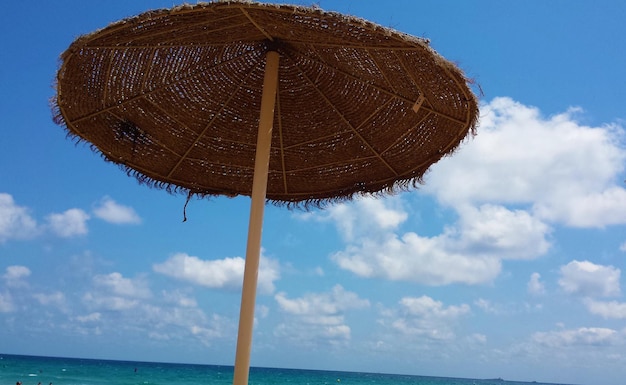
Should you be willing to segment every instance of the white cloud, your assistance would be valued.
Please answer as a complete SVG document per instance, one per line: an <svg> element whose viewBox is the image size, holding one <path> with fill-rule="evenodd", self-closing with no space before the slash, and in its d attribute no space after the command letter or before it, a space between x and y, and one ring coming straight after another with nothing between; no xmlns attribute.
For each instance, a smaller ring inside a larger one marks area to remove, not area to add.
<svg viewBox="0 0 626 385"><path fill-rule="evenodd" d="M95 216L107 222L117 224L137 224L141 223L141 219L133 208L119 204L109 197L107 196L102 199L93 210Z"/></svg>
<svg viewBox="0 0 626 385"><path fill-rule="evenodd" d="M89 215L82 210L74 208L75 209L69 209L62 213L54 213L47 216L46 219L48 226L52 232L61 237L67 238L79 235L83 235L88 233L86 222L90 219Z"/></svg>
<svg viewBox="0 0 626 385"><path fill-rule="evenodd" d="M487 342L487 336L483 334L475 333L466 337L466 340L472 345L479 345L481 346L486 344Z"/></svg>
<svg viewBox="0 0 626 385"><path fill-rule="evenodd" d="M177 279L212 288L239 289L242 284L245 261L242 257L225 258L220 260L214 260L206 261L194 256L190 256L184 253L179 253L174 255L164 262L159 264L152 265L154 271ZM262 256L259 263L258 282L258 288L259 292L267 294L273 293L275 289L274 282L281 277L278 262Z"/></svg>
<svg viewBox="0 0 626 385"><path fill-rule="evenodd" d="M211 341L221 336L219 329L212 328L195 325L191 325L189 329L191 333L195 336L206 345L209 346Z"/></svg>
<svg viewBox="0 0 626 385"><path fill-rule="evenodd" d="M483 203L529 205L534 215L543 220L579 227L602 227L608 225L626 223L626 193L620 175L626 163L626 150L621 143L622 130L616 126L588 127L577 122L575 109L547 118L543 117L537 108L526 106L507 98L495 98L491 102L481 105L480 134L469 144L461 148L453 157L445 158L433 166L423 190L435 195L440 201L453 207L461 207L468 204L474 205Z"/></svg>
<svg viewBox="0 0 626 385"><path fill-rule="evenodd" d="M130 323L137 322L137 313L140 313L143 320L142 329L150 330L147 337L155 340L170 341L184 340L190 338L192 338L209 347L215 339L235 334L237 324L230 319L225 318L215 314L208 316L196 306L159 306L143 304L126 315Z"/></svg>
<svg viewBox="0 0 626 385"><path fill-rule="evenodd" d="M458 306L446 306L441 302L433 299L427 296L420 297L405 297L400 300L400 306L399 317L392 324L393 328L405 335L423 336L435 340L449 340L455 337L453 329L453 324L462 316L466 315L470 312L470 308L466 303Z"/></svg>
<svg viewBox="0 0 626 385"><path fill-rule="evenodd" d="M574 260L566 265L560 267L560 271L561 277L558 282L561 288L567 293L580 295L586 297L595 297L599 296L603 297L616 296L620 294L620 277L621 273L620 269L610 266L598 265L588 261L578 261Z"/></svg>
<svg viewBox="0 0 626 385"><path fill-rule="evenodd" d="M255 316L259 318L267 318L270 312L270 308L264 305L257 305L255 309Z"/></svg>
<svg viewBox="0 0 626 385"><path fill-rule="evenodd" d="M25 266L17 265L14 265L6 267L5 272L2 277L7 287L22 287L27 285L27 282L24 281L24 278L30 277L31 273L30 269Z"/></svg>
<svg viewBox="0 0 626 385"><path fill-rule="evenodd" d="M598 315L606 319L626 319L626 303L622 303L615 301L599 301L588 298L585 298L584 302L589 312L593 314Z"/></svg>
<svg viewBox="0 0 626 385"><path fill-rule="evenodd" d="M0 293L0 313L9 313L15 310L15 305L13 301L13 299L10 293L6 292L4 293Z"/></svg>
<svg viewBox="0 0 626 385"><path fill-rule="evenodd" d="M16 205L11 194L0 193L0 244L13 239L28 239L36 236L39 231L36 221L29 215L27 208Z"/></svg>
<svg viewBox="0 0 626 385"><path fill-rule="evenodd" d="M430 285L444 285L453 283L478 284L491 282L500 274L503 259L530 260L546 254L551 246L552 226L597 227L626 223L626 192L620 176L626 163L626 149L623 145L623 130L618 125L594 127L586 126L576 121L579 110L571 109L564 113L545 118L537 108L525 106L508 98L497 98L483 105L480 134L470 144L461 147L454 156L445 158L433 166L422 190L456 211L458 220L444 228L439 235L428 236L404 230L407 214L402 207L400 198L384 199L358 199L354 203L332 206L325 213L306 217L334 221L346 244L344 248L330 256L338 266L360 276L409 281ZM542 290L539 281L530 281L536 294Z"/></svg>
<svg viewBox="0 0 626 385"><path fill-rule="evenodd" d="M351 328L345 324L345 312L352 309L358 309L371 306L369 301L358 297L356 293L347 291L340 285L335 285L331 292L321 293L309 293L299 298L289 299L284 292L276 293L275 299L282 311L290 317L294 317L298 320L281 323L275 330L275 335L289 339L300 344L309 345L322 342L333 345L343 343L351 338Z"/></svg>
<svg viewBox="0 0 626 385"><path fill-rule="evenodd" d="M195 299L188 296L186 294L179 291L167 292L169 291L163 291L162 294L164 299L167 303L171 303L177 306L182 307L197 307L197 302Z"/></svg>
<svg viewBox="0 0 626 385"><path fill-rule="evenodd" d="M433 299L427 296L422 296L417 298L411 297L405 297L401 299L400 303L407 313L412 316L423 317L429 317L441 319L455 319L464 314L468 313L470 309L468 305L464 304L460 306L452 306L444 307L442 302Z"/></svg>
<svg viewBox="0 0 626 385"><path fill-rule="evenodd" d="M461 239L463 248L474 253L487 254L501 257L503 259L533 259L546 253L550 246L550 244L545 237L551 232L548 226L525 211L521 210L510 210L502 206L485 204L478 208L470 207L464 207L459 210Z"/></svg>
<svg viewBox="0 0 626 385"><path fill-rule="evenodd" d="M501 310L499 309L491 303L492 302L483 298L480 298L474 301L474 305L475 305L486 313L497 314L501 313Z"/></svg>
<svg viewBox="0 0 626 385"><path fill-rule="evenodd" d="M15 265L11 265L13 266L9 266L4 270L6 271L2 278L7 281L18 280L31 275L31 272L29 268L25 266Z"/></svg>
<svg viewBox="0 0 626 385"><path fill-rule="evenodd" d="M530 294L534 295L538 295L545 294L546 290L545 289L545 285L544 283L540 281L541 277L540 273L535 272L533 273L532 273L529 281L527 285L527 289Z"/></svg>
<svg viewBox="0 0 626 385"><path fill-rule="evenodd" d="M360 240L358 244L350 245L342 251L335 253L332 257L339 267L364 277L377 277L393 280L399 280L410 281L430 285L443 285L453 283L477 284L492 281L499 273L501 269L501 261L495 257L486 255L473 255L457 249L458 242L454 233L448 232L436 237L422 237L411 231L399 237L394 234L389 234L385 239L377 240L365 237Z"/></svg>
<svg viewBox="0 0 626 385"><path fill-rule="evenodd" d="M82 299L90 308L118 311L124 311L137 308L145 301L152 297L152 295L146 281L141 277L133 279L126 278L117 272L104 275L97 275L93 277L93 281L94 290L83 295Z"/></svg>
<svg viewBox="0 0 626 385"><path fill-rule="evenodd" d="M399 198L389 197L383 200L370 198L355 199L351 205L341 204L334 205L317 215L313 214L300 215L302 220L314 219L326 221L329 220L333 221L338 228L342 237L347 241L352 241L361 234L380 230L391 231L395 229L408 218L408 214L402 210L402 203ZM363 215L360 215L361 212L367 213L367 220L363 220Z"/></svg>
<svg viewBox="0 0 626 385"><path fill-rule="evenodd" d="M123 311L136 308L141 303L136 299L132 299L100 293L86 292L82 298L84 303L85 303L90 307L100 309L115 311Z"/></svg>
<svg viewBox="0 0 626 385"><path fill-rule="evenodd" d="M570 347L571 346L584 348L586 346L604 346L616 344L623 340L623 336L617 331L609 328L585 327L580 328L548 332L537 332L532 335L532 340L538 344L554 348Z"/></svg>
<svg viewBox="0 0 626 385"><path fill-rule="evenodd" d="M37 293L32 296L42 305L60 307L65 307L66 303L66 299L64 294L59 291L49 293Z"/></svg>
<svg viewBox="0 0 626 385"><path fill-rule="evenodd" d="M119 272L116 272L105 275L96 275L93 280L95 287L103 289L107 292L113 294L129 298L147 299L151 297L151 293L146 281L141 278L134 279L124 278Z"/></svg>
<svg viewBox="0 0 626 385"><path fill-rule="evenodd" d="M328 209L341 230L350 228L351 236L346 238L351 240L344 250L335 253L331 258L342 268L364 277L379 277L392 280L403 280L432 285L443 285L453 283L478 284L492 281L501 272L501 259L533 259L545 253L551 245L546 238L551 231L548 226L521 210L511 211L501 206L485 205L477 208L465 206L459 210L459 222L444 229L442 234L431 237L424 237L410 231L400 235L393 231L401 221L397 220L394 226L377 226L380 222L368 220L377 217L378 209L385 213L394 213L394 218L406 218L406 213L397 208L388 208L386 200L377 200L375 204L341 205ZM369 198L362 201L374 200Z"/></svg>
<svg viewBox="0 0 626 385"><path fill-rule="evenodd" d="M299 298L291 300L286 297L286 293L282 292L276 294L275 298L282 310L286 312L294 315L310 317L334 315L339 314L348 309L355 308L360 308L369 306L369 301L360 299L357 294L347 291L340 285L335 285L330 293L311 293Z"/></svg>
<svg viewBox="0 0 626 385"><path fill-rule="evenodd" d="M621 244L619 248L620 251L626 252L626 242L625 242Z"/></svg>

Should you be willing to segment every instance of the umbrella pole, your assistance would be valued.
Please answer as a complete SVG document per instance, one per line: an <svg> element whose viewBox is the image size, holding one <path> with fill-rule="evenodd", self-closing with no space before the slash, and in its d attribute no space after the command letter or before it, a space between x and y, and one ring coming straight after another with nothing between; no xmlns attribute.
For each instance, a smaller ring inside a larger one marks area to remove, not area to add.
<svg viewBox="0 0 626 385"><path fill-rule="evenodd" d="M253 326L259 261L260 255L262 226L267 186L272 131L275 104L278 82L279 54L273 51L269 51L266 56L265 70L257 144L251 201L251 206L243 283L236 354L233 381L233 385L247 385L249 373Z"/></svg>

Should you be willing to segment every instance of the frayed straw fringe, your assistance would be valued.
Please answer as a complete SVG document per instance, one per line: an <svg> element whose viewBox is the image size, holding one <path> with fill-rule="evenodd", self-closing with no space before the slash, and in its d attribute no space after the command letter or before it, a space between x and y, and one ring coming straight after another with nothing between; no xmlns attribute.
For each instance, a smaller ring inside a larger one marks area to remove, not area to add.
<svg viewBox="0 0 626 385"><path fill-rule="evenodd" d="M208 18L214 18L215 25L228 31L230 19L237 20L237 33L260 34L256 25L265 25L277 33L285 29L301 41L317 34L322 42L319 49L299 42L298 49L291 49L286 36L277 36L278 48L283 54L282 72L295 75L293 79L280 79L273 150L282 157L288 151L294 163L284 166L288 170L305 170L297 181L287 180L291 191L306 191L305 187L321 184L309 192L296 193L268 187L267 202L275 205L307 210L352 200L362 196L384 196L418 188L430 166L445 156L453 155L463 141L475 135L478 121L478 101L467 85L474 84L456 66L442 57L430 47L428 40L407 35L358 18L312 8L231 0L180 6L170 9L152 11L114 23L103 29L78 38L62 56L55 87L58 94L50 101L54 122L65 128L68 137L76 144L85 143L105 160L116 164L129 176L149 187L187 196L183 217L190 199L220 196L250 195L245 179L232 185L238 187L212 187L211 172L225 178L214 158L191 159L196 165L213 164L217 169L206 171L202 181L192 169L186 173L194 176L182 185L155 168L153 172L142 172L128 165L142 145L149 154L176 154L178 136L184 132L199 133L192 128L210 118L195 116L198 106L194 99L212 101L213 96L201 93L213 89L213 78L201 78L212 67L200 68L185 75L185 66L202 65L208 60L192 33L189 43L161 44L162 35L175 40L185 38L184 30L167 30L187 26L208 25ZM210 53L224 57L209 57L217 63L229 62L229 71L247 73L253 83L240 83L232 92L261 89L256 68L235 69L237 65L249 65L246 54L257 61L263 58L253 51L254 45L240 44L244 54L215 49ZM319 99L308 100L288 99L290 89L303 89L313 95L317 92L343 106L359 106L372 126L362 133L348 123L350 111L336 110L334 115L326 113L332 107ZM195 141L208 151L216 147L227 148L229 158L247 159L250 132L242 131L238 139L199 137ZM205 114L213 119L226 109L241 121L254 122L258 115L258 101L241 92L243 107L224 103ZM395 174L374 175L375 170L386 169L373 163L379 158L384 164L386 152L392 148L405 164L393 164ZM322 28L297 31L301 26L283 14L318 22L322 20L334 26L332 31ZM117 132L105 145L125 152L110 154L102 152L101 136L86 135L85 131L103 130ZM378 84L377 73L358 82L355 67L368 64L379 68L386 83ZM205 37L204 46L209 49L233 38L230 32ZM221 167L232 171L232 178L239 178L251 168L246 162L237 168L225 160ZM299 115L320 109L323 120L305 125ZM83 100L90 97L89 92L102 93L102 106L95 110ZM425 101L412 117L403 112L412 102L425 95ZM324 165L339 173L328 187L321 171ZM220 126L215 128L227 136L242 128L235 120L231 132ZM373 151L374 145L365 140L366 135L381 142L382 152ZM158 88L177 90L160 98L151 94ZM154 86L142 84L154 73L161 74ZM148 48L149 54L135 54L137 41ZM382 109L382 101L395 103L401 110ZM356 154L352 163L346 163L343 148ZM362 48L357 45L375 38L382 43ZM125 72L112 76L113 64L125 66ZM308 169L321 170L317 180L309 180ZM198 89L178 90L183 84L202 84ZM283 149L282 134L292 140L291 148ZM386 119L395 121L397 126L375 126ZM321 162L318 156L326 149L331 159ZM157 67L166 62L173 62L177 70ZM176 49L175 57L163 56L166 49ZM308 76L309 67L325 72ZM130 84L134 89L115 89L120 84ZM342 45L351 47L331 52L335 45ZM297 50L305 50L304 58L298 61ZM281 167L272 171L275 175L287 173ZM254 17L256 26L241 24ZM255 13L242 18L242 8ZM356 142L357 148L342 146L351 141ZM145 111L147 103L154 105L155 111ZM318 132L320 140L313 138L309 132ZM180 114L186 107L189 103L190 113ZM165 134L174 124L177 131ZM137 115L136 108L142 108L143 115ZM182 25L182 16L191 23ZM350 66L341 61L354 60ZM328 143L329 148L314 147ZM341 178L351 182L340 185ZM407 161L405 153L415 157ZM195 81L185 83L185 76ZM137 89L147 93L135 95ZM356 97L348 103L346 97Z"/></svg>

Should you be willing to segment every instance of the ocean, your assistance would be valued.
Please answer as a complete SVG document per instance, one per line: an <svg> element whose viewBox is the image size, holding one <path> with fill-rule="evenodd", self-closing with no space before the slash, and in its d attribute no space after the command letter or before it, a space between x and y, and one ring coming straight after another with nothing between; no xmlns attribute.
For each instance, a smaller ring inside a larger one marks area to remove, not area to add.
<svg viewBox="0 0 626 385"><path fill-rule="evenodd" d="M31 356L0 354L0 385L12 385L20 382L24 385L190 385L232 385L233 366L159 363ZM526 384L543 385L554 385L550 384L507 381L500 379L469 379L369 373L269 368L258 368L254 367L250 370L249 385L256 385L522 385Z"/></svg>

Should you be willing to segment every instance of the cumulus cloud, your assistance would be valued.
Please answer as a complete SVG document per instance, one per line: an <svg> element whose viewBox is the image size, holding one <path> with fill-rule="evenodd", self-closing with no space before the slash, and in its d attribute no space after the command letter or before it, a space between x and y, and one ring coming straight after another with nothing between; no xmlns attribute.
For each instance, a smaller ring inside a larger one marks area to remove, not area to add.
<svg viewBox="0 0 626 385"><path fill-rule="evenodd" d="M52 232L60 237L67 238L80 235L84 235L88 233L87 225L86 223L90 218L88 214L82 210L74 208L75 209L69 209L62 213L55 213L51 214L46 217L47 225Z"/></svg>
<svg viewBox="0 0 626 385"><path fill-rule="evenodd" d="M212 288L221 288L233 290L240 288L242 284L245 260L240 257L225 258L220 260L203 260L197 257L182 253L177 253L161 264L156 264L152 266L154 271L177 279ZM258 291L265 294L272 294L275 289L274 282L280 278L280 271L278 262L262 256L259 263L258 284Z"/></svg>
<svg viewBox="0 0 626 385"><path fill-rule="evenodd" d="M453 283L478 284L492 281L500 273L502 259L531 259L539 257L549 249L551 243L546 239L552 229L524 211L517 210L513 211L501 206L485 205L478 207L465 206L459 210L460 218L456 224L448 227L439 235L431 237L421 236L414 232L398 233L397 228L408 216L395 201L395 207L388 206L388 200L375 200L371 198L364 198L354 205L337 205L328 209L330 218L336 221L340 232L350 231L349 242L345 249L333 254L332 259L342 268L364 277L376 277L394 280L402 280L431 285L443 285ZM369 220L381 216L379 211L395 220L386 222Z"/></svg>
<svg viewBox="0 0 626 385"><path fill-rule="evenodd" d="M405 297L401 299L400 303L408 315L420 317L429 317L443 319L456 319L460 315L469 313L469 305L464 304L460 306L452 306L444 307L442 302L433 299L427 296L422 296L417 298L411 297Z"/></svg>
<svg viewBox="0 0 626 385"><path fill-rule="evenodd" d="M191 302L196 302L185 295L179 296L180 292L171 297L168 295L163 298L167 302L163 304L142 303L131 312L126 312L125 314L130 324L142 323L141 329L148 330L147 334L150 339L164 341L181 341L192 339L191 343L195 344L197 340L204 345L209 346L217 339L235 334L237 323L216 314L208 315ZM184 298L178 302L172 302L172 297ZM137 320L139 313L142 320Z"/></svg>
<svg viewBox="0 0 626 385"><path fill-rule="evenodd" d="M424 337L435 340L449 340L455 337L453 326L458 319L470 312L470 308L468 304L446 306L441 302L425 295L420 297L405 297L400 300L400 305L399 316L392 324L393 328L405 335Z"/></svg>
<svg viewBox="0 0 626 385"><path fill-rule="evenodd" d="M423 190L434 195L443 203L453 207L461 207L468 204L477 205L484 203L526 205L531 209L533 216L545 221L579 227L598 227L626 223L626 193L620 175L626 163L626 148L621 145L623 133L617 126L590 127L580 124L576 118L579 110L571 109L564 113L545 118L537 108L524 105L503 96L481 106L480 134L472 141L471 145L464 146L452 157L446 158L434 165Z"/></svg>
<svg viewBox="0 0 626 385"><path fill-rule="evenodd" d="M585 298L584 302L589 312L593 314L598 315L606 319L626 319L626 303L622 303L615 301L600 301L589 298Z"/></svg>
<svg viewBox="0 0 626 385"><path fill-rule="evenodd" d="M12 297L10 293L6 292L4 293L0 292L0 313L9 313L15 310L15 305Z"/></svg>
<svg viewBox="0 0 626 385"><path fill-rule="evenodd" d="M459 228L461 236L460 240L464 249L470 252L498 256L504 259L533 259L546 253L550 246L549 242L546 238L551 230L547 225L523 210L510 210L502 206L486 204L477 208L473 207L465 207L458 210L461 216Z"/></svg>
<svg viewBox="0 0 626 385"><path fill-rule="evenodd" d="M40 304L48 306L54 306L58 308L65 307L66 303L66 298L64 294L60 291L56 291L51 293L36 293L32 295Z"/></svg>
<svg viewBox="0 0 626 385"><path fill-rule="evenodd" d="M389 198L384 201L376 199L358 199L351 205L336 205L327 211L322 219L330 220L334 222L340 231L340 233L345 240L350 241L364 233L381 230L390 231L395 229L408 218L408 214L401 209L401 202L399 199ZM367 220L363 220L363 216L358 213L367 213Z"/></svg>
<svg viewBox="0 0 626 385"><path fill-rule="evenodd" d="M430 285L444 285L453 283L476 284L491 282L500 274L503 260L531 260L546 254L551 246L552 226L597 227L626 223L626 190L621 182L626 156L621 127L608 125L593 128L579 123L577 117L580 111L576 109L545 118L537 108L526 106L507 98L496 98L482 106L480 134L468 146L463 146L453 157L445 158L433 167L422 190L456 212L459 220L444 228L440 235L430 236L400 230L408 216L399 198L381 200L361 199L351 204L336 205L316 217L334 222L347 245L330 257L341 268L363 277L410 281ZM545 290L538 278L531 278L528 289L536 295ZM576 291L564 278L565 291Z"/></svg>
<svg viewBox="0 0 626 385"><path fill-rule="evenodd" d="M7 287L22 287L27 285L27 281L23 280L31 275L31 271L28 267L19 265L14 265L6 267L5 272L2 277Z"/></svg>
<svg viewBox="0 0 626 385"><path fill-rule="evenodd" d="M136 308L141 303L136 299L126 298L118 296L103 294L105 293L100 293L86 292L82 298L83 302L92 308L114 311L123 311Z"/></svg>
<svg viewBox="0 0 626 385"><path fill-rule="evenodd" d="M5 291L0 293L0 313L8 313L16 310L16 303L20 301L15 299L12 294L11 289L20 289L28 286L28 282L24 279L31 275L31 271L25 266L13 265L5 268L5 273L0 277L4 281Z"/></svg>
<svg viewBox="0 0 626 385"><path fill-rule="evenodd" d="M532 335L532 340L538 344L553 348L595 346L606 346L615 344L623 340L623 336L618 331L608 328L586 327L581 328L546 332L537 332Z"/></svg>
<svg viewBox="0 0 626 385"><path fill-rule="evenodd" d="M92 280L94 290L84 294L82 299L90 308L119 311L123 311L136 308L144 301L152 297L151 292L146 281L141 277L133 279L123 277L121 273L116 272L104 275L95 275Z"/></svg>
<svg viewBox="0 0 626 385"><path fill-rule="evenodd" d="M8 266L5 270L5 274L3 274L3 279L7 281L19 280L25 277L30 276L31 272L26 266L14 265Z"/></svg>
<svg viewBox="0 0 626 385"><path fill-rule="evenodd" d="M348 310L369 307L369 300L359 298L357 294L346 290L340 285L336 285L330 292L320 293L309 293L299 298L291 299L283 292L277 293L274 298L282 311L290 317L295 317L296 321L282 323L277 326L274 333L276 336L283 337L307 345L323 342L333 345L343 343L350 339L351 329L345 322L345 314Z"/></svg>
<svg viewBox="0 0 626 385"><path fill-rule="evenodd" d="M478 299L473 302L475 306L487 313L495 314L499 314L503 311L493 304L490 301L483 298Z"/></svg>
<svg viewBox="0 0 626 385"><path fill-rule="evenodd" d="M275 295L275 298L282 310L288 313L301 316L314 317L321 315L333 315L338 314L347 309L365 307L369 306L369 301L361 299L355 293L347 291L340 285L335 285L330 293L311 293L299 298L291 300L286 297L286 293L282 292Z"/></svg>
<svg viewBox="0 0 626 385"><path fill-rule="evenodd" d="M116 202L110 197L106 196L99 202L93 210L95 216L107 222L115 224L137 224L141 223L141 219L133 208L121 205Z"/></svg>
<svg viewBox="0 0 626 385"><path fill-rule="evenodd" d="M116 272L105 275L97 275L93 278L93 282L96 287L101 288L110 293L126 297L143 299L151 297L151 293L146 281L141 278L131 279L123 277L121 273Z"/></svg>
<svg viewBox="0 0 626 385"><path fill-rule="evenodd" d="M620 286L620 277L621 273L620 269L610 266L598 265L588 261L579 261L575 260L561 267L560 270L561 277L557 282L566 293L579 295L585 297L606 297L617 296L621 293Z"/></svg>
<svg viewBox="0 0 626 385"><path fill-rule="evenodd" d="M166 291L162 291L162 295L164 299L167 303L170 303L180 307L192 307L192 308L197 306L197 301L193 298L182 292L177 290L172 292Z"/></svg>
<svg viewBox="0 0 626 385"><path fill-rule="evenodd" d="M31 217L27 208L19 206L15 203L13 198L10 194L0 193L0 244L13 239L28 239L36 236L39 231L38 229L37 222Z"/></svg>
<svg viewBox="0 0 626 385"><path fill-rule="evenodd" d="M545 294L545 285L544 283L540 281L541 277L540 273L535 272L533 273L532 273L529 281L527 285L527 289L530 294L534 295L538 295Z"/></svg>

